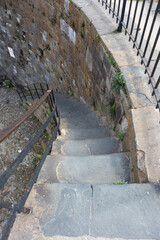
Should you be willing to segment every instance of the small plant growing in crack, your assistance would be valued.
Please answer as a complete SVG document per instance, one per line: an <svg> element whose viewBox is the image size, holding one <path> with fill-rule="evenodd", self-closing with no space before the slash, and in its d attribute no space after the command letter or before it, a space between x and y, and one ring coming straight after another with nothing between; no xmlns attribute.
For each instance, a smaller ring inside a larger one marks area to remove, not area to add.
<svg viewBox="0 0 160 240"><path fill-rule="evenodd" d="M115 116L116 114L116 103L113 103L111 107L111 112L112 116Z"/></svg>
<svg viewBox="0 0 160 240"><path fill-rule="evenodd" d="M81 33L81 37L84 38L85 34L83 30Z"/></svg>
<svg viewBox="0 0 160 240"><path fill-rule="evenodd" d="M41 59L43 56L43 49L39 47L38 50L38 54Z"/></svg>
<svg viewBox="0 0 160 240"><path fill-rule="evenodd" d="M75 31L75 22L73 20L72 25L72 27Z"/></svg>
<svg viewBox="0 0 160 240"><path fill-rule="evenodd" d="M128 182L124 180L120 179L122 180L118 180L112 184L116 185L119 185L128 184Z"/></svg>
<svg viewBox="0 0 160 240"><path fill-rule="evenodd" d="M120 94L120 89L121 89L125 92L126 92L125 88L125 84L126 82L121 71L117 71L115 76L113 77L112 78L113 83L112 88L115 88L118 94L119 92Z"/></svg>
<svg viewBox="0 0 160 240"><path fill-rule="evenodd" d="M126 134L122 133L119 133L117 136L119 140L123 141L124 135Z"/></svg>
<svg viewBox="0 0 160 240"><path fill-rule="evenodd" d="M114 66L116 62L108 51L106 49L106 52L108 59L112 66Z"/></svg>
<svg viewBox="0 0 160 240"><path fill-rule="evenodd" d="M101 40L100 36L98 35L100 34L96 34L96 38L99 43Z"/></svg>
<svg viewBox="0 0 160 240"><path fill-rule="evenodd" d="M81 26L84 28L85 26L85 21L83 21Z"/></svg>
<svg viewBox="0 0 160 240"><path fill-rule="evenodd" d="M112 129L114 132L116 130L117 124L114 124L113 128Z"/></svg>
<svg viewBox="0 0 160 240"><path fill-rule="evenodd" d="M13 88L14 87L12 83L8 80L5 80L4 83L5 86L9 88Z"/></svg>
<svg viewBox="0 0 160 240"><path fill-rule="evenodd" d="M51 49L49 44L46 44L46 48L49 52Z"/></svg>
<svg viewBox="0 0 160 240"><path fill-rule="evenodd" d="M48 115L50 115L51 114L51 110L49 108L48 110Z"/></svg>
<svg viewBox="0 0 160 240"><path fill-rule="evenodd" d="M75 95L74 94L74 92L71 86L68 86L69 92L68 90L68 95L71 96Z"/></svg>

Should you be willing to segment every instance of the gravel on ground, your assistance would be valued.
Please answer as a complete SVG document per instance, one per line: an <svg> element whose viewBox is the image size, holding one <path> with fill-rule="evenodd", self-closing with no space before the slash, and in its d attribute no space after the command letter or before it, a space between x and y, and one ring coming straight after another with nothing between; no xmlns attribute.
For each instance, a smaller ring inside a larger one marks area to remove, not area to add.
<svg viewBox="0 0 160 240"><path fill-rule="evenodd" d="M19 199L23 194L25 188L35 170L36 167L44 151L48 141L49 137L46 131L40 139L25 158L19 166L14 174L10 177L8 181L0 192L0 200L11 202L15 204L18 203ZM16 130L7 138L0 144L0 175L6 170L13 161L39 129L42 125L37 118L33 115L26 121ZM6 88L0 88L0 130L2 130L10 124L14 120L21 115L27 110L25 105L23 105L16 91L17 90ZM4 226L10 214L9 210L0 207L0 238L2 233Z"/></svg>

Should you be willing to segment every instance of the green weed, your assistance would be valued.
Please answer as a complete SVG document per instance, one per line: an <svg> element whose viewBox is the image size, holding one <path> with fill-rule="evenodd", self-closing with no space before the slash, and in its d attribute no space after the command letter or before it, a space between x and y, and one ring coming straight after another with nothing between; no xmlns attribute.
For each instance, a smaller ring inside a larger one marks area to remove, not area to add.
<svg viewBox="0 0 160 240"><path fill-rule="evenodd" d="M122 133L119 133L117 136L119 140L123 141L124 135L126 134Z"/></svg>
<svg viewBox="0 0 160 240"><path fill-rule="evenodd" d="M85 34L83 30L81 33L81 37L84 38Z"/></svg>
<svg viewBox="0 0 160 240"><path fill-rule="evenodd" d="M85 22L83 20L82 25L83 29L85 26Z"/></svg>
<svg viewBox="0 0 160 240"><path fill-rule="evenodd" d="M96 34L96 38L99 43L101 40L100 36L98 35L100 34Z"/></svg>
<svg viewBox="0 0 160 240"><path fill-rule="evenodd" d="M46 48L49 52L51 49L49 44L46 44Z"/></svg>
<svg viewBox="0 0 160 240"><path fill-rule="evenodd" d="M39 47L38 50L38 54L41 59L43 56L43 49Z"/></svg>
<svg viewBox="0 0 160 240"><path fill-rule="evenodd" d="M48 115L50 115L51 114L51 110L49 108L48 110Z"/></svg>
<svg viewBox="0 0 160 240"><path fill-rule="evenodd" d="M75 22L73 20L72 25L72 27L75 31Z"/></svg>
<svg viewBox="0 0 160 240"><path fill-rule="evenodd" d="M116 103L113 103L112 107L111 105L111 111L113 115L115 115Z"/></svg>
<svg viewBox="0 0 160 240"><path fill-rule="evenodd" d="M69 91L69 94L67 95L72 96L74 95L74 92L71 86L68 87Z"/></svg>
<svg viewBox="0 0 160 240"><path fill-rule="evenodd" d="M112 129L114 132L117 126L117 124L115 124Z"/></svg>
<svg viewBox="0 0 160 240"><path fill-rule="evenodd" d="M107 50L106 51L106 52L108 59L112 66L114 66L116 62Z"/></svg>
<svg viewBox="0 0 160 240"><path fill-rule="evenodd" d="M120 94L120 89L122 89L125 93L125 84L126 82L121 71L117 71L115 77L112 77L112 79L113 83L112 88L115 88L118 94L119 92Z"/></svg>
<svg viewBox="0 0 160 240"><path fill-rule="evenodd" d="M13 85L9 80L5 80L4 82L5 86L7 86L9 88L13 88L14 86Z"/></svg>
<svg viewBox="0 0 160 240"><path fill-rule="evenodd" d="M128 182L123 180L118 180L112 184L117 185L129 184L128 183Z"/></svg>

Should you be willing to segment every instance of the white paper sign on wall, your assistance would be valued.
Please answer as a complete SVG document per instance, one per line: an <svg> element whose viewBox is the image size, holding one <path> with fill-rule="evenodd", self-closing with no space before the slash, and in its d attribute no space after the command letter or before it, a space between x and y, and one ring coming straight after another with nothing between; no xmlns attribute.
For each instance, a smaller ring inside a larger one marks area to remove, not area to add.
<svg viewBox="0 0 160 240"><path fill-rule="evenodd" d="M8 47L8 50L11 57L15 58L15 56L12 48Z"/></svg>

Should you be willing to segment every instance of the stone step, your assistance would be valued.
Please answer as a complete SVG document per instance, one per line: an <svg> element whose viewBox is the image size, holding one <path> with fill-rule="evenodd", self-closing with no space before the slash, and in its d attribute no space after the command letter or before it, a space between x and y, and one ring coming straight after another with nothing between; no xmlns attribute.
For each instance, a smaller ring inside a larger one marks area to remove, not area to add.
<svg viewBox="0 0 160 240"><path fill-rule="evenodd" d="M73 117L78 115L79 113L79 116L86 116L84 115L90 113L88 112L93 112L84 105L80 105L79 107L77 106L73 106L72 109L69 105L67 108L67 106L63 108L62 107L58 107L58 108L60 111L60 113L61 117L65 118L66 117Z"/></svg>
<svg viewBox="0 0 160 240"><path fill-rule="evenodd" d="M71 110L70 112L69 106L64 108L64 110L60 111L61 118L73 118L77 119L81 118L81 120L85 120L83 119L87 117L85 116L90 114L91 117L100 120L98 119L102 119L101 118L98 113L99 112L92 111L91 109L84 105L80 104L80 106L75 108L74 105L71 109ZM89 117L88 118L89 120Z"/></svg>
<svg viewBox="0 0 160 240"><path fill-rule="evenodd" d="M84 128L88 129L89 128L98 128L104 125L104 124L102 120L103 119L99 119L95 117L94 117L92 113L88 114L85 114L87 115L77 118L61 118L61 128L71 128L80 129Z"/></svg>
<svg viewBox="0 0 160 240"><path fill-rule="evenodd" d="M61 155L53 156L48 156L42 168L37 181L39 183L46 183L44 182L52 183L56 183L61 182L59 183L82 184L102 184L106 183L111 184L119 180L123 180L129 182L130 182L130 169L129 171L130 163L130 158L129 154L125 153L119 153L117 154L104 155L96 156L79 156L81 157L73 156L59 156Z"/></svg>
<svg viewBox="0 0 160 240"><path fill-rule="evenodd" d="M78 102L75 98L69 97L67 97L61 94L57 94L55 95L56 99L56 104L60 112L63 113L78 111L86 113L88 113L89 109L84 103Z"/></svg>
<svg viewBox="0 0 160 240"><path fill-rule="evenodd" d="M93 188L93 197L92 214L91 227L92 225L91 235L94 236L110 237L115 238L115 237L128 238L160 238L160 214L156 214L160 211L160 188L149 184L133 184L131 185L118 185L114 186L104 185L95 185Z"/></svg>
<svg viewBox="0 0 160 240"><path fill-rule="evenodd" d="M66 121L70 122L71 121L79 123L79 122L83 122L87 121L96 122L97 124L97 125L104 122L101 117L99 117L97 112L91 110L91 108L87 107L88 106L81 102L79 102L73 98L69 98L65 96L60 94L57 95L57 104L61 117L62 118L66 118Z"/></svg>
<svg viewBox="0 0 160 240"><path fill-rule="evenodd" d="M62 123L61 125L61 135L58 135L57 139L64 140L68 139L69 140L82 140L89 139L102 138L106 138L106 137L111 135L111 128L107 126L98 127L94 128L78 128L80 129L74 128L66 128Z"/></svg>
<svg viewBox="0 0 160 240"><path fill-rule="evenodd" d="M74 112L73 117L72 114L69 114L68 117L62 117L63 115L62 113L61 120L62 125L63 123L67 125L69 127L71 127L76 128L74 127L82 128L86 128L91 127L89 128L101 126L103 123L101 118L98 118L94 112L90 112L83 115L80 115L79 112Z"/></svg>
<svg viewBox="0 0 160 240"><path fill-rule="evenodd" d="M76 239L82 239L86 236L85 240L90 236L100 240L100 237L112 239L160 239L160 229L159 225L160 221L160 198L160 187L149 184L144 184L106 185L96 185L60 184L54 183L52 184L35 184L24 207L31 208L31 214L27 215L22 213L18 215L12 229L9 240L22 240L37 239L41 240L45 239L50 240L54 239L58 240L73 239L68 237L73 237Z"/></svg>
<svg viewBox="0 0 160 240"><path fill-rule="evenodd" d="M53 144L52 149L51 155L56 154L75 156L97 155L102 155L107 154L120 152L121 150L121 145L120 141L119 141L113 137L109 137L105 138L90 139L82 140L73 140L65 141L57 139Z"/></svg>

